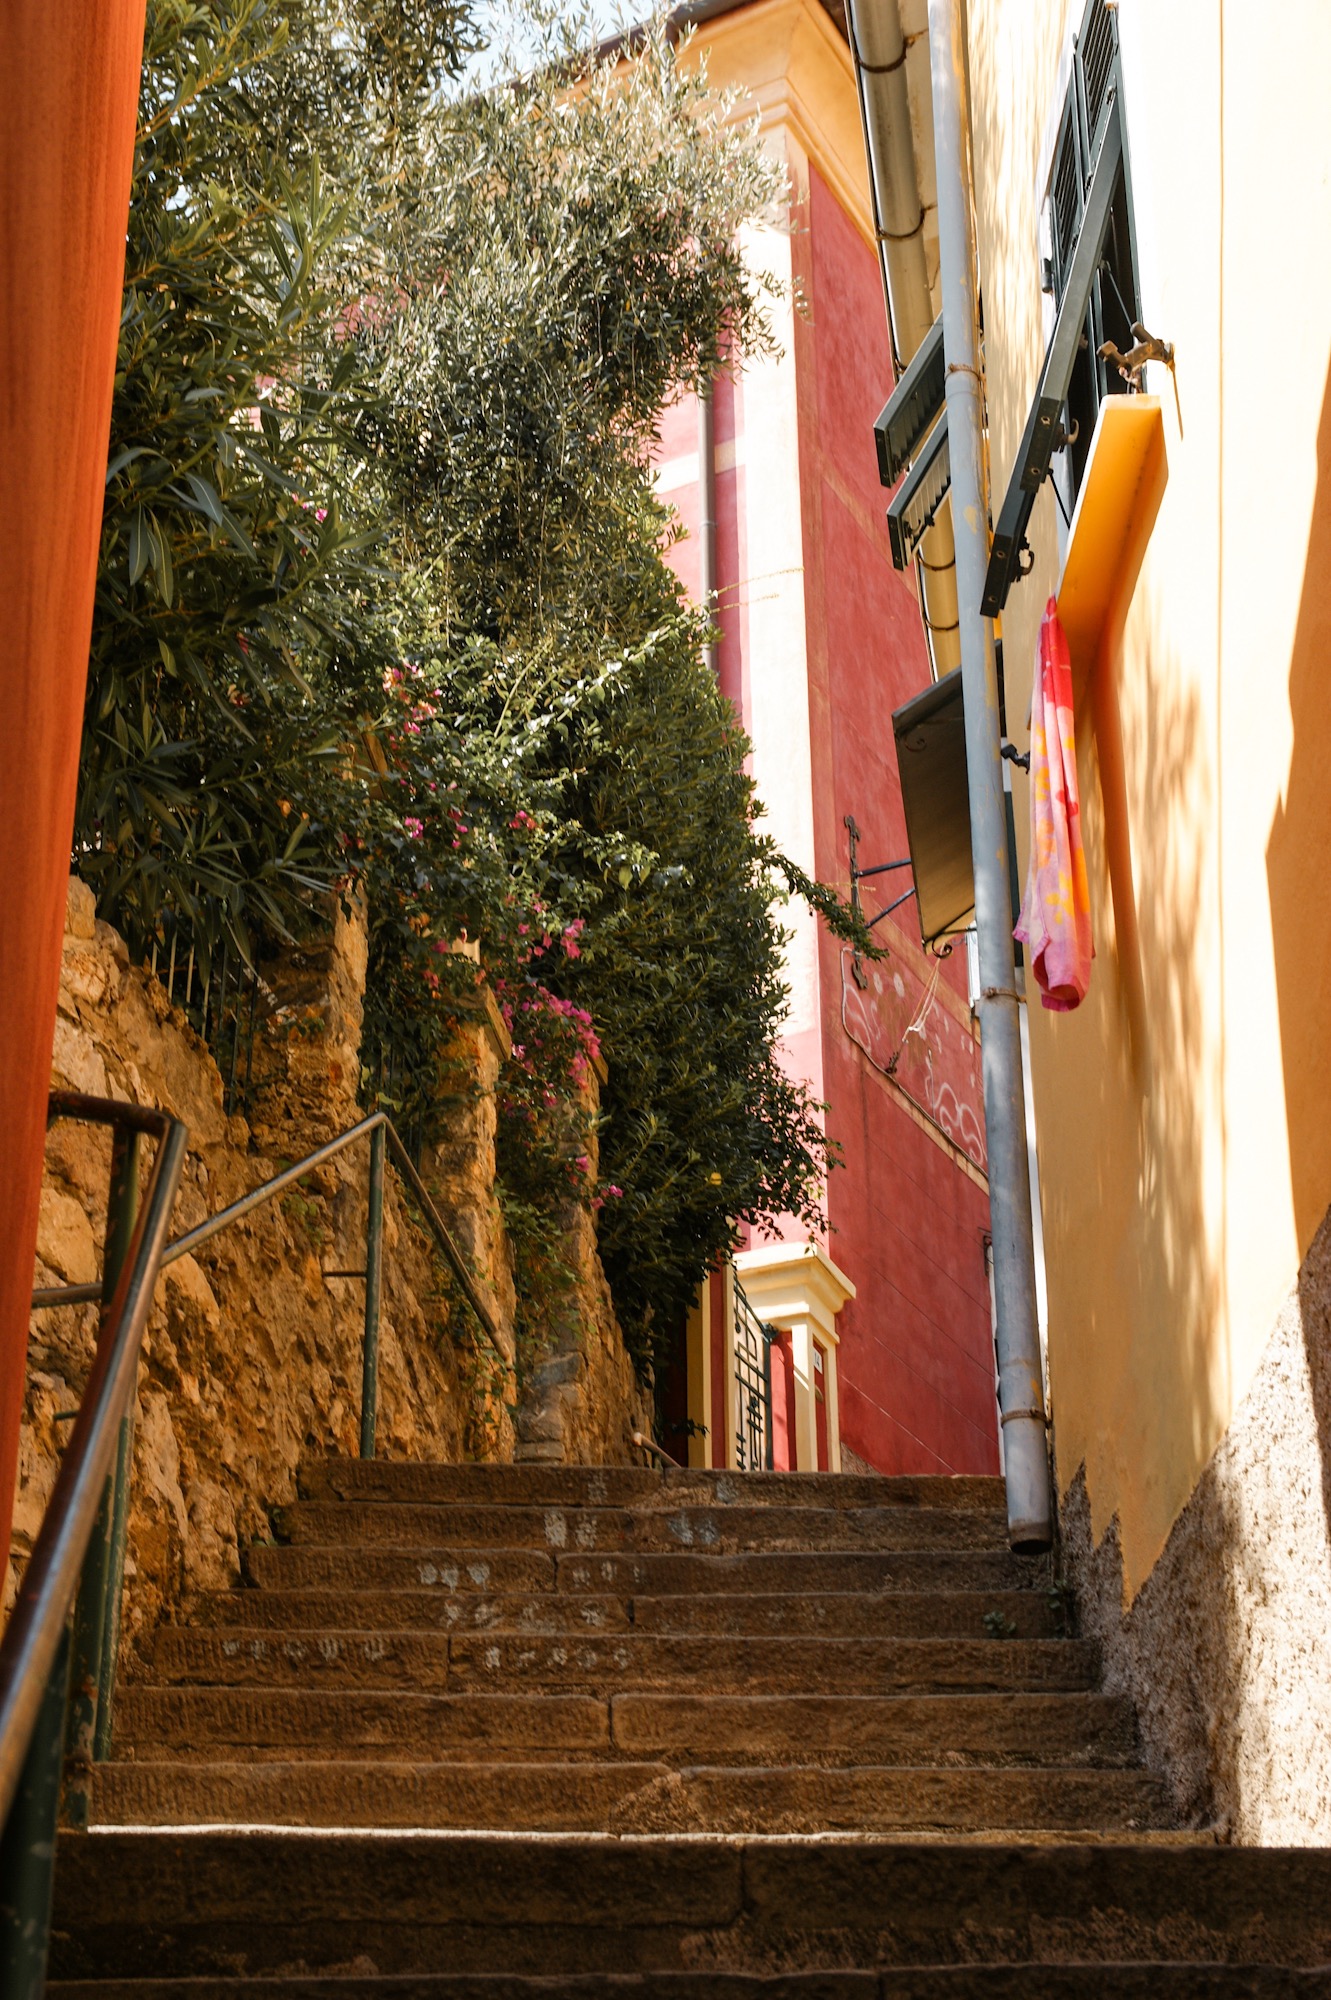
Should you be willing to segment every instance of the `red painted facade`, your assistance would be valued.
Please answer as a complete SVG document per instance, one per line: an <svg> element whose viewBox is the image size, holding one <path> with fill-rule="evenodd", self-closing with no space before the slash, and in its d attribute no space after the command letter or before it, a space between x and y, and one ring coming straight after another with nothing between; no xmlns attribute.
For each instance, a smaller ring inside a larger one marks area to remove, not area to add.
<svg viewBox="0 0 1331 2000"><path fill-rule="evenodd" d="M816 1023L791 1036L784 1058L827 1104L826 1127L845 1158L829 1184L827 1252L858 1288L837 1317L841 1448L881 1471L989 1472L999 1468L986 1245L989 1216L982 1175L967 1169L984 1162L979 1063L966 1000L965 950L960 941L928 994L933 967L920 950L912 902L877 928L891 954L856 985L846 950L819 927ZM812 163L805 198L795 212L794 267L809 309L793 319L796 439L788 474L799 485L814 861L819 878L849 890L846 814L854 814L862 836L861 866L904 857L907 849L891 724L892 710L930 681L928 657L913 581L892 568L871 427L892 382L880 281L873 251ZM721 379L715 393L719 679L747 723L764 664L750 645L748 606L760 582L748 565L744 383ZM698 450L696 407L690 399L666 414L659 453L663 493L689 531L671 555L690 592L698 593L700 490L688 458ZM883 908L910 883L906 872L863 885L867 909ZM784 1365L775 1395L778 1462L789 1461ZM764 759L758 751L753 775L764 794Z"/></svg>

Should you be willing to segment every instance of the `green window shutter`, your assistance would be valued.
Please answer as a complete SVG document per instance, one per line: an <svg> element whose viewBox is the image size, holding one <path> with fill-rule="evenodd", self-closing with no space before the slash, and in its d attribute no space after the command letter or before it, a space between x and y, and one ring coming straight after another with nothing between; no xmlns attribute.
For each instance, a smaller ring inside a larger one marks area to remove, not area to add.
<svg viewBox="0 0 1331 2000"><path fill-rule="evenodd" d="M1104 123L1103 134L1043 369L993 538L982 606L984 616L998 615L1017 572L1031 510L1061 435L1061 420L1110 223L1111 208L1122 168L1121 124L1115 103Z"/></svg>

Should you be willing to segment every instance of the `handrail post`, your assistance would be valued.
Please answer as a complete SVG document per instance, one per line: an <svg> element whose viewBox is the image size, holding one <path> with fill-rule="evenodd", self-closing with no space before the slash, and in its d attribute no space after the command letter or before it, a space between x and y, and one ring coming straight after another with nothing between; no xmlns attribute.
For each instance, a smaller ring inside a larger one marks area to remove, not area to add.
<svg viewBox="0 0 1331 2000"><path fill-rule="evenodd" d="M0 1838L0 2000L40 2000L44 1991L54 1885L55 1853L70 1667L70 1636L67 1622L53 1663L19 1780L19 1787Z"/></svg>
<svg viewBox="0 0 1331 2000"><path fill-rule="evenodd" d="M121 1418L116 1470L108 1477L81 1575L74 1616L70 1697L66 1739L65 1817L73 1829L85 1830L90 1816L91 1764L109 1750L127 1523L132 1421L128 1412ZM139 1198L139 1132L116 1127L113 1137L102 1289L102 1313L109 1311L133 1237Z"/></svg>
<svg viewBox="0 0 1331 2000"><path fill-rule="evenodd" d="M770 1323L762 1323L763 1347L763 1377L765 1404L765 1430L764 1471L774 1471L774 1425L771 1350L780 1330Z"/></svg>
<svg viewBox="0 0 1331 2000"><path fill-rule="evenodd" d="M382 1232L386 1137L385 1125L379 1123L370 1134L370 1145L365 1273L365 1303L360 1441L360 1455L363 1460L375 1457L382 1260Z"/></svg>

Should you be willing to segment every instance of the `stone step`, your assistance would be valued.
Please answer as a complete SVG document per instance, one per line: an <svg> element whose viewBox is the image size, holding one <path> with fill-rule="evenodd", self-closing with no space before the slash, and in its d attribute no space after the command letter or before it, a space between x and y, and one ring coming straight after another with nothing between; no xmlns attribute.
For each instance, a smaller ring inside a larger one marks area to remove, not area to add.
<svg viewBox="0 0 1331 2000"><path fill-rule="evenodd" d="M56 2000L255 2000L1036 2000L1222 2000L1311 2000L1331 1993L1331 1970L1174 1961L1115 1965L1079 1963L895 1968L886 1972L845 1970L761 1974L685 1971L575 1975L439 1974L318 1978L54 1981L45 1990Z"/></svg>
<svg viewBox="0 0 1331 2000"><path fill-rule="evenodd" d="M1030 1590L1046 1597L1052 1581L1048 1558L1017 1556L1007 1550L847 1553L837 1551L575 1555L434 1546L406 1549L253 1543L242 1552L246 1578L258 1589L307 1590L430 1590L444 1595L531 1594L553 1591L616 1597L734 1593L817 1595L848 1592Z"/></svg>
<svg viewBox="0 0 1331 2000"><path fill-rule="evenodd" d="M828 1593L791 1596L783 1592L742 1594L721 1593L666 1597L637 1596L630 1601L631 1623L635 1632L746 1634L824 1634L830 1637L888 1637L1041 1638L1059 1636L1063 1613L1050 1594L1031 1591L938 1591L926 1592Z"/></svg>
<svg viewBox="0 0 1331 2000"><path fill-rule="evenodd" d="M188 1609L192 1623L204 1626L243 1626L274 1631L329 1630L471 1630L545 1634L633 1630L665 1633L931 1637L1046 1637L1058 1635L1063 1613L1051 1594L1032 1591L836 1592L794 1597L782 1592L625 1598L546 1591L523 1594L446 1593L436 1589L337 1591L258 1589L219 1592L195 1600Z"/></svg>
<svg viewBox="0 0 1331 2000"><path fill-rule="evenodd" d="M628 1630L634 1621L634 1601L610 1596L574 1595L549 1590L527 1593L450 1592L436 1585L433 1589L289 1590L274 1588L223 1591L196 1599L187 1607L191 1623L203 1627L245 1626L249 1629L298 1633L304 1630L456 1630L551 1634ZM1022 1606L1022 1593L1009 1593L1010 1598ZM1041 1610L1040 1600L1031 1598L1034 1612Z"/></svg>
<svg viewBox="0 0 1331 2000"><path fill-rule="evenodd" d="M115 1763L96 1767L94 1819L108 1825L165 1826L210 1825L540 1831L779 1833L1120 1830L1165 1826L1168 1816L1159 1784L1141 1771L1054 1769L817 1768L671 1767L659 1762L562 1764L365 1762L342 1757L337 1762Z"/></svg>
<svg viewBox="0 0 1331 2000"><path fill-rule="evenodd" d="M1134 1760L1135 1734L1130 1706L1105 1694L904 1696L619 1694L608 1702L585 1696L446 1695L342 1691L129 1688L117 1707L117 1755L139 1762L179 1761L181 1754L230 1758L239 1752L284 1759L379 1751L434 1761L474 1761L481 1754L513 1760L540 1756L691 1763L841 1765L862 1761L878 1766L1127 1766Z"/></svg>
<svg viewBox="0 0 1331 2000"><path fill-rule="evenodd" d="M427 1464L373 1459L324 1458L304 1461L298 1471L298 1488L304 1498L571 1508L624 1508L764 1506L852 1509L883 1506L1003 1510L1006 1501L1002 1478L979 1476L896 1476L813 1473L748 1473L695 1469L484 1464Z"/></svg>
<svg viewBox="0 0 1331 2000"><path fill-rule="evenodd" d="M410 1503L385 1501L300 1501L273 1510L273 1527L279 1540L322 1547L369 1546L522 1550L533 1549L562 1553L631 1553L856 1550L1002 1550L1006 1545L1006 1516L990 1509L880 1507L837 1510L829 1507L689 1506L645 1510Z"/></svg>
<svg viewBox="0 0 1331 2000"><path fill-rule="evenodd" d="M89 1981L262 1975L303 1963L311 1974L370 1960L381 1974L542 1974L545 1976L767 1966L957 1967L999 1982L977 1993L1004 1992L1003 1980L1019 1981L1031 1966L1079 1961L1063 1977L1068 2000L1099 1970L1084 1961L1132 1962L1134 1972L1153 1972L1158 1961L1323 1967L1331 1963L1331 1850L1240 1848L1138 1835L1130 1842L861 1839L490 1837L148 1830L68 1836L60 1840L57 1867L53 1977ZM1040 1979L1006 1990L1027 1997L1059 1990Z"/></svg>
<svg viewBox="0 0 1331 2000"><path fill-rule="evenodd" d="M153 1679L233 1688L241 1684L385 1688L423 1686L504 1690L531 1687L616 1691L621 1688L682 1686L699 1693L747 1689L837 1692L1075 1690L1092 1686L1097 1664L1095 1649L1085 1642L1061 1639L991 1640L684 1635L627 1632L555 1635L461 1632L273 1632L266 1629L174 1627L157 1632L153 1656Z"/></svg>
<svg viewBox="0 0 1331 2000"><path fill-rule="evenodd" d="M1074 1690L1091 1687L1097 1665L1093 1646L1066 1640L999 1641L669 1636L630 1633L568 1640L472 1634L449 1637L451 1685L648 1687L685 1684L692 1691L744 1688L799 1691L894 1690L942 1691Z"/></svg>

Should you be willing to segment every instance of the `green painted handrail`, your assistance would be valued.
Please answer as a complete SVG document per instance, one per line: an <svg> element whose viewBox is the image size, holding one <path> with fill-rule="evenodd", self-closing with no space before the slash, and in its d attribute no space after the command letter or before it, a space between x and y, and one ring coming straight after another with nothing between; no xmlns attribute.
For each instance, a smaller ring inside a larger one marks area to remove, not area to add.
<svg viewBox="0 0 1331 2000"><path fill-rule="evenodd" d="M88 1826L92 1765L110 1757L132 1454L134 1394L144 1329L159 1273L363 1138L370 1150L365 1269L331 1274L365 1278L360 1449L363 1459L375 1456L385 1167L390 1153L489 1343L498 1351L498 1327L388 1114L378 1110L170 1243L165 1238L189 1139L186 1125L167 1113L110 1100L55 1091L47 1114L107 1124L114 1131L103 1278L94 1284L41 1288L31 1294L34 1310L101 1301L102 1311L95 1359L47 1511L0 1648L0 2000L42 2000L48 1949L56 1831L63 1785L65 1821L76 1829ZM146 1133L159 1141L146 1194L139 1205L139 1138Z"/></svg>

